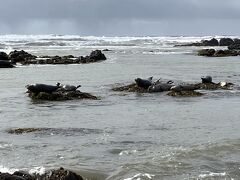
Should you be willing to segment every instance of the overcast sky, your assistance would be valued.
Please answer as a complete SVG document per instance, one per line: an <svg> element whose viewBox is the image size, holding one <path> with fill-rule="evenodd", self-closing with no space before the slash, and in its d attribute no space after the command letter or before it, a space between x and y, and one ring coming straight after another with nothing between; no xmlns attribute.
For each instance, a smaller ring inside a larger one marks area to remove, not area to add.
<svg viewBox="0 0 240 180"><path fill-rule="evenodd" d="M108 36L142 36L149 35L153 36L180 35L239 35L240 23L240 0L1 0L0 13L0 34L70 34Z"/></svg>

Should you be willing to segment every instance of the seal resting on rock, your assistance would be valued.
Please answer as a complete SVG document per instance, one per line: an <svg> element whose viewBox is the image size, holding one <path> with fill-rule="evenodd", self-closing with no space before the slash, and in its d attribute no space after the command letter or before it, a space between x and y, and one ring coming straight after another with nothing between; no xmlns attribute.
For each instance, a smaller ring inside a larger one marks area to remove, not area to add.
<svg viewBox="0 0 240 180"><path fill-rule="evenodd" d="M67 85L69 84L64 85L58 82L57 85L59 88L60 86L60 90L69 91L75 91L80 87L82 86L80 85L76 86L72 85Z"/></svg>
<svg viewBox="0 0 240 180"><path fill-rule="evenodd" d="M199 89L199 87L195 85L188 84L186 85L179 85L171 87L170 90L173 91L177 92L184 91L193 91Z"/></svg>
<svg viewBox="0 0 240 180"><path fill-rule="evenodd" d="M205 77L201 77L202 81L202 83L214 83L212 81L212 77L211 76L207 76Z"/></svg>
<svg viewBox="0 0 240 180"><path fill-rule="evenodd" d="M51 93L57 90L58 88L59 90L59 86L43 84L30 84L32 85L28 85L25 87L29 90L28 91L35 93L39 93L42 92Z"/></svg>
<svg viewBox="0 0 240 180"><path fill-rule="evenodd" d="M159 80L157 81L148 88L148 91L151 92L159 92L168 91L172 88L171 87L175 86L173 85L173 81L171 81L171 80L166 83L160 82Z"/></svg>
<svg viewBox="0 0 240 180"><path fill-rule="evenodd" d="M143 89L148 89L152 84L152 78L154 77L151 77L147 79L143 79L139 78L135 79L135 81L138 87L145 88Z"/></svg>

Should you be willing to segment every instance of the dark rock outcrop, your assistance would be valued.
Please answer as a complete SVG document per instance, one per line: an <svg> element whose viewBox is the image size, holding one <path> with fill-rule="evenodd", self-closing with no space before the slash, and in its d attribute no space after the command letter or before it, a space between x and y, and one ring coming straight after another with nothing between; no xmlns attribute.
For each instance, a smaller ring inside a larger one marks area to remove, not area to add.
<svg viewBox="0 0 240 180"><path fill-rule="evenodd" d="M210 39L212 40L204 40L200 43L202 43L202 46L218 46L219 44L218 40L214 38Z"/></svg>
<svg viewBox="0 0 240 180"><path fill-rule="evenodd" d="M219 46L228 46L234 43L234 40L230 38L221 38L219 42Z"/></svg>
<svg viewBox="0 0 240 180"><path fill-rule="evenodd" d="M231 50L240 50L240 42L238 43L234 43L228 46L228 49Z"/></svg>
<svg viewBox="0 0 240 180"><path fill-rule="evenodd" d="M83 99L87 99L98 100L99 98L95 96L90 94L91 93L82 92L78 90L74 91L58 91L51 93L42 92L38 93L29 92L29 97L33 99L34 100L39 100L56 101L70 100Z"/></svg>
<svg viewBox="0 0 240 180"><path fill-rule="evenodd" d="M203 50L199 50L198 53L199 56L207 56L211 57L214 56L215 52L216 52L215 49L201 49Z"/></svg>
<svg viewBox="0 0 240 180"><path fill-rule="evenodd" d="M0 52L0 60L9 60L8 55L4 52Z"/></svg>
<svg viewBox="0 0 240 180"><path fill-rule="evenodd" d="M203 40L200 42L191 43L179 45L176 46L219 46L219 43L217 39L213 38L210 40Z"/></svg>
<svg viewBox="0 0 240 180"><path fill-rule="evenodd" d="M198 53L199 56L203 56L214 57L221 57L234 56L238 56L239 54L239 52L234 50L223 50L207 49L201 49L203 50L199 50Z"/></svg>
<svg viewBox="0 0 240 180"><path fill-rule="evenodd" d="M30 61L36 59L37 57L22 50L20 51L15 50L15 51L10 52L9 57L10 60L14 63L21 62L19 63L24 63L26 61Z"/></svg>
<svg viewBox="0 0 240 180"><path fill-rule="evenodd" d="M46 173L42 175L36 174L30 174L27 172L21 171L17 171L12 174L6 173L1 173L0 171L0 179L3 180L83 180L83 177L79 175L74 172L67 170L61 167L62 168L60 168L56 170L51 170Z"/></svg>
<svg viewBox="0 0 240 180"><path fill-rule="evenodd" d="M171 91L167 93L168 96L181 97L196 97L201 96L204 94L196 91Z"/></svg>

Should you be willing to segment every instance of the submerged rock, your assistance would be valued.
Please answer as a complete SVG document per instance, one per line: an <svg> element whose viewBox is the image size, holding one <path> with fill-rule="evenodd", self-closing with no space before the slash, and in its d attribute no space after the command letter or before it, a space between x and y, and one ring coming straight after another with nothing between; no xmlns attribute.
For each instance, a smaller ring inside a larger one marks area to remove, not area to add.
<svg viewBox="0 0 240 180"><path fill-rule="evenodd" d="M41 92L37 93L29 92L29 97L33 99L34 100L40 100L57 101L68 100L83 99L87 99L98 100L99 98L89 93L82 92L78 90L74 91L56 91L51 93Z"/></svg>
<svg viewBox="0 0 240 180"><path fill-rule="evenodd" d="M43 129L40 128L18 128L14 129L10 129L6 131L10 134L19 134L28 133L40 131Z"/></svg>
<svg viewBox="0 0 240 180"><path fill-rule="evenodd" d="M196 97L201 96L204 94L196 91L171 91L167 93L168 96L181 97Z"/></svg>

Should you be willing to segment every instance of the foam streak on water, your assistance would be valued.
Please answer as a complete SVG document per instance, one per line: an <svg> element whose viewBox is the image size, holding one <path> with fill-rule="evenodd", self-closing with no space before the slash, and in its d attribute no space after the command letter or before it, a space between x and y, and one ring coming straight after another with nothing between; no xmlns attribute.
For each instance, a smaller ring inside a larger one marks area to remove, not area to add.
<svg viewBox="0 0 240 180"><path fill-rule="evenodd" d="M155 180L204 179L240 179L240 132L239 110L240 102L240 62L239 57L209 58L196 56L196 51L203 47L174 47L179 44L209 39L213 37L105 37L58 35L0 35L0 51L8 52L23 49L35 55L87 55L94 49L108 49L112 51L105 51L106 61L93 64L65 65L39 65L21 66L11 69L0 69L0 172L12 172L18 169L32 172L43 173L49 169L63 167L81 172L89 179L99 179L118 180L127 179L140 180L151 179ZM200 81L200 76L211 75L214 82L224 81L234 83L237 87L230 91L219 90L215 91L202 91L205 96L192 98L176 98L167 96L163 93L150 94L120 93L111 91L112 87L118 84L131 83L138 77L146 78L153 76L154 80L172 80L177 83L195 83ZM25 93L25 84L40 83L54 84L59 81L64 84L82 84L81 91L85 91L101 97L101 100L95 101L84 100L80 101L54 102L32 102ZM43 131L20 134L8 134L7 131L13 128L38 128Z"/></svg>

